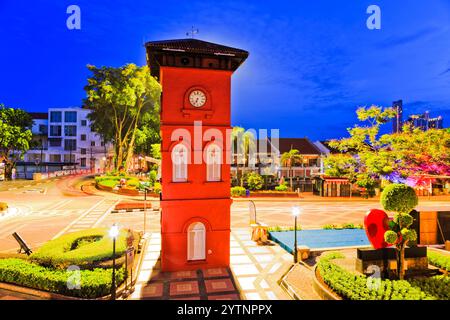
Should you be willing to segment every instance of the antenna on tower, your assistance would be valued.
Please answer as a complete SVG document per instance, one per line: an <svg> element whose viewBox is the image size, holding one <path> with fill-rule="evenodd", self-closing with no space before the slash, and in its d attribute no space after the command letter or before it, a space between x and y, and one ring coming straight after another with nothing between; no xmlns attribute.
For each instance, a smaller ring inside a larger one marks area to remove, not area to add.
<svg viewBox="0 0 450 320"><path fill-rule="evenodd" d="M199 29L198 28L194 28L194 26L192 26L191 29L192 30L188 32L187 31L186 36L193 38L192 39L196 36L195 35L199 33Z"/></svg>

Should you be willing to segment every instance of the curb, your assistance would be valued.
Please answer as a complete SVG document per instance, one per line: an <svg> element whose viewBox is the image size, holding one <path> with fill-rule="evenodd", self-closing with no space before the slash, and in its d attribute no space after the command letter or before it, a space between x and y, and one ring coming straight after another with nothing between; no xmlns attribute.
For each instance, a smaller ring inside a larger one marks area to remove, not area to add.
<svg viewBox="0 0 450 320"><path fill-rule="evenodd" d="M287 283L285 279L286 279L295 266L295 264L292 264L288 271L282 276L278 283L281 288L286 292L286 294L294 300L303 300L300 296L296 294L294 289Z"/></svg>
<svg viewBox="0 0 450 320"><path fill-rule="evenodd" d="M146 212L144 211L150 212L154 212L159 211L159 207L158 209L152 208L148 208L147 210L141 209L129 209L113 210L109 213L119 213L136 212Z"/></svg>
<svg viewBox="0 0 450 320"><path fill-rule="evenodd" d="M330 291L330 289L326 287L319 281L317 277L318 275L317 264L314 268L313 287L313 288L318 295L324 300L332 300L334 301L343 300L342 298L338 297L337 296L334 292Z"/></svg>

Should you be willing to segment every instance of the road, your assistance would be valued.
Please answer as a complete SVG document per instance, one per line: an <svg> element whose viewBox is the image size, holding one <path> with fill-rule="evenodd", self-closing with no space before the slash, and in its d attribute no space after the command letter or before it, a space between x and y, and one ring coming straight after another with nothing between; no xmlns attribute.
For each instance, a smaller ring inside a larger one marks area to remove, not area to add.
<svg viewBox="0 0 450 320"><path fill-rule="evenodd" d="M123 197L118 195L101 192L92 195L82 192L80 186L88 178L72 177L65 177L57 180L48 181L40 184L18 189L0 191L0 201L4 201L17 210L17 214L13 216L0 218L0 251L12 251L17 250L18 246L11 234L17 231L32 248L37 248L43 243L63 233L94 227L108 227L117 222L122 227L143 230L143 212L117 213L110 213L110 209ZM365 200L339 201L321 201L316 198L314 202L307 199L289 200L255 200L257 220L272 226L291 226L293 222L291 214L291 208L297 205L302 208L302 213L299 219L299 224L304 228L319 228L326 224L355 223L362 223L364 215L370 208L382 208L378 202ZM249 201L238 199L233 202L231 209L231 228L248 227L250 219ZM436 201L420 200L418 209L425 211L439 210L450 211L450 201ZM149 210L147 216L147 225L148 231L159 231L160 225L159 211ZM153 207L159 207L158 201L152 201Z"/></svg>
<svg viewBox="0 0 450 320"><path fill-rule="evenodd" d="M143 216L142 212L128 213L109 213L121 197L113 194L90 195L80 191L80 186L84 179L79 177L65 177L59 179L45 182L32 186L0 192L0 202L6 202L16 212L13 216L0 217L0 251L13 251L18 249L18 245L11 234L17 231L30 247L37 248L43 243L63 233L94 227L108 227L117 222L121 227L143 230ZM159 230L159 216L157 212L149 211L147 218L147 225L150 230Z"/></svg>

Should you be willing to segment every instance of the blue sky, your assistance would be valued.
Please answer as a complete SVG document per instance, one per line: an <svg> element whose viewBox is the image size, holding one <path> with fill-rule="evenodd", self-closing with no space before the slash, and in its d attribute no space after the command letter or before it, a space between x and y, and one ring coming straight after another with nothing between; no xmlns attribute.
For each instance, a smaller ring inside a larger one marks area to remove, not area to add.
<svg viewBox="0 0 450 320"><path fill-rule="evenodd" d="M248 50L251 56L233 77L232 98L232 124L252 128L279 128L281 137L309 137L313 139L331 138L344 136L347 128L356 122L354 111L359 106L375 104L387 106L397 99L404 99L406 114L429 110L432 115L444 115L444 125L450 124L450 0L402 0L390 1L374 0L220 1L171 1L137 0L129 1L42 0L37 2L0 0L1 77L0 84L0 102L13 107L20 107L30 111L44 111L49 107L80 105L85 95L83 90L88 74L86 64L119 66L128 63L145 64L144 41L183 38L192 25L200 29L199 39L220 43ZM81 30L68 30L66 26L66 7L76 3L81 9ZM381 30L368 30L366 9L371 3L381 7Z"/></svg>

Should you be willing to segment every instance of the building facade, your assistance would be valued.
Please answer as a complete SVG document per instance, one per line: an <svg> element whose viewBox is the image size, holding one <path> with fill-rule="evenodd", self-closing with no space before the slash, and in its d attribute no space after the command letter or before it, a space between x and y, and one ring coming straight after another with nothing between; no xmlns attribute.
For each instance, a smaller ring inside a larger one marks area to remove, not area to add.
<svg viewBox="0 0 450 320"><path fill-rule="evenodd" d="M33 139L32 148L24 155L24 161L17 164L18 176L24 178L31 178L33 172L49 172L72 168L86 169L96 172L102 171L106 167L111 156L111 144L105 144L98 134L92 131L88 117L90 110L77 107L72 107L68 108L49 108L47 113L31 113L33 120L33 128L32 126Z"/></svg>
<svg viewBox="0 0 450 320"><path fill-rule="evenodd" d="M248 52L241 50L194 39L174 40L150 42L146 43L147 59L152 75L161 81L162 89L161 120L162 145L161 178L162 187L161 202L161 267L163 271L174 271L216 267L228 267L230 257L230 163L226 160L230 153L229 134L231 127L230 91L232 74L248 56ZM196 124L201 123L201 128Z"/></svg>
<svg viewBox="0 0 450 320"><path fill-rule="evenodd" d="M443 117L441 116L431 118L429 112L427 111L422 114L416 115L411 115L405 120L403 120L403 100L394 101L392 106L396 113L393 122L393 133L398 133L402 131L404 125L406 125L413 129L418 128L424 131L431 129L443 129Z"/></svg>

